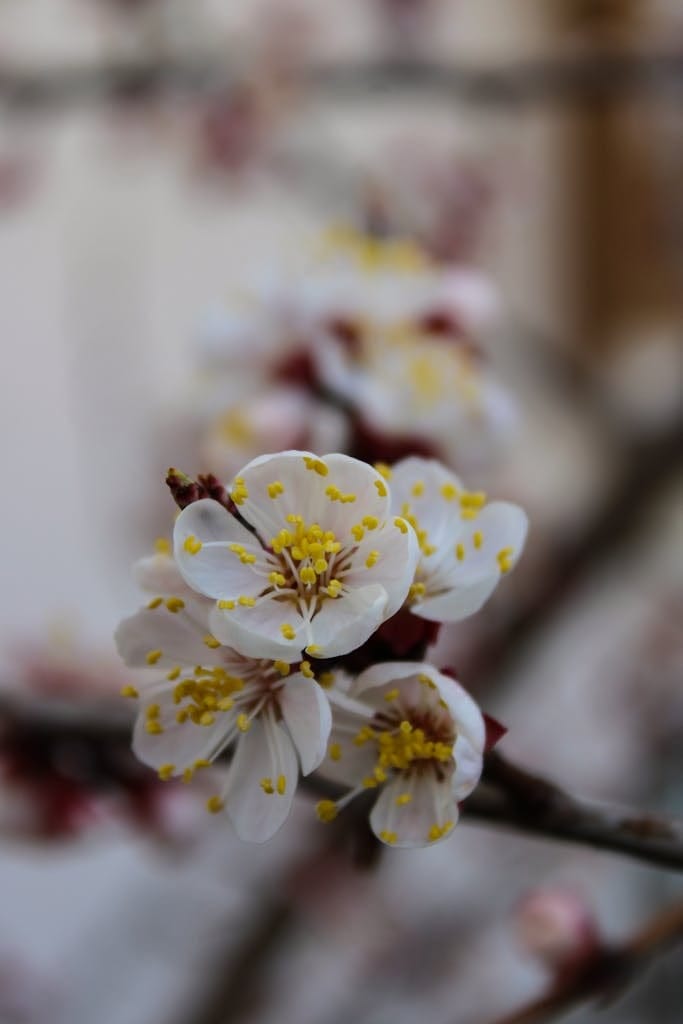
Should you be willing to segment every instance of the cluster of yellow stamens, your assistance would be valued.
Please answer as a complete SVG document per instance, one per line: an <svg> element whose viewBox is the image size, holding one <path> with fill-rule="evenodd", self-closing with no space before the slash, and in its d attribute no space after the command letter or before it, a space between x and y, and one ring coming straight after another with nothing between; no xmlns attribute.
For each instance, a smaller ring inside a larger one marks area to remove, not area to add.
<svg viewBox="0 0 683 1024"><path fill-rule="evenodd" d="M402 719L397 728L390 730L378 729L368 725L362 727L354 739L354 743L360 746L371 740L377 744L378 759L372 774L364 781L367 789L387 780L386 770L407 771L417 762L425 762L430 761L444 764L449 762L453 755L453 740L449 741L428 738L423 728L415 728L408 719Z"/></svg>

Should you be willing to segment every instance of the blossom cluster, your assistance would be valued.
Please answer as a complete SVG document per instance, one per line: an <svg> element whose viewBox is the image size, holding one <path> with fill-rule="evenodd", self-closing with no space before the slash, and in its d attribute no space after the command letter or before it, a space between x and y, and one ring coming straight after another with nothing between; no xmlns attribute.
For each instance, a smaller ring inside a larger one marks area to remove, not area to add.
<svg viewBox="0 0 683 1024"><path fill-rule="evenodd" d="M484 347L485 337L496 321L498 298L488 278L470 267L440 267L412 239L368 237L345 227L329 231L316 257L302 274L277 272L259 280L242 299L212 313L201 332L200 362L204 372L199 377L192 407L202 409L196 422L201 460L219 474L231 475L253 456L277 448L303 448L319 451L343 451L369 462L391 460L416 452L441 459L463 471L472 471L490 461L509 441L516 418L515 404L498 380Z"/></svg>
<svg viewBox="0 0 683 1024"><path fill-rule="evenodd" d="M347 455L292 450L255 457L232 478L223 501L204 497L186 504L175 521L173 539L137 565L138 582L151 596L146 606L120 624L116 637L120 653L129 667L155 669L156 679L125 687L125 694L140 700L133 744L139 758L157 770L161 779L190 779L230 749L231 755L222 789L207 801L210 811L225 811L243 840L268 840L288 818L299 776L316 771L349 789L339 801L323 800L316 806L320 820L331 821L358 792L378 790L369 824L378 838L391 846L427 845L446 837L458 819L458 806L479 781L485 744L485 719L474 701L456 680L424 660L424 643L408 648L394 639L412 635L409 622L420 627L458 621L476 612L516 563L524 544L528 520L521 508L467 490L459 478L438 461L415 457L375 467Z"/></svg>

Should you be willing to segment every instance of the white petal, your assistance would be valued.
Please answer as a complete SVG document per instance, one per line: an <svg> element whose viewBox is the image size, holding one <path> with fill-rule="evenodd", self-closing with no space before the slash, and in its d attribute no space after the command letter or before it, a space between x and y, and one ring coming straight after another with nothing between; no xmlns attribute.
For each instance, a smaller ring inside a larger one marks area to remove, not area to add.
<svg viewBox="0 0 683 1024"><path fill-rule="evenodd" d="M290 737L282 726L270 721L266 725L262 715L253 720L251 729L240 737L229 771L223 796L226 811L241 839L258 843L267 841L278 831L289 815L298 779L298 765L295 750ZM265 793L260 780L270 779L276 788L279 775L285 778L285 793Z"/></svg>
<svg viewBox="0 0 683 1024"><path fill-rule="evenodd" d="M371 812L370 825L375 836L395 847L417 847L431 845L448 835L458 819L458 808L448 781L438 782L431 773L424 776L415 775L409 778L401 774L384 786ZM445 830L443 835L432 838L429 833L435 825L440 830ZM411 800L404 804L397 803L398 798L410 794Z"/></svg>
<svg viewBox="0 0 683 1024"><path fill-rule="evenodd" d="M204 499L186 507L177 519L174 530L174 553L179 570L190 587L202 594L217 599L235 599L241 595L254 596L260 593L266 584L263 577L253 570L265 564L265 553L256 539L241 523L216 501ZM257 559L257 565L244 564L237 553L230 550L230 544L238 544ZM202 546L194 555L184 547L186 542L196 539Z"/></svg>
<svg viewBox="0 0 683 1024"><path fill-rule="evenodd" d="M332 716L329 701L324 691L315 680L298 673L287 678L279 694L279 705L286 725L299 755L302 774L307 775L319 765L325 755L332 723Z"/></svg>
<svg viewBox="0 0 683 1024"><path fill-rule="evenodd" d="M369 700L373 698L372 691L377 688L397 683L417 676L432 667L421 662L386 662L374 665L360 673L351 687L350 696L355 699Z"/></svg>
<svg viewBox="0 0 683 1024"><path fill-rule="evenodd" d="M177 776L200 759L211 760L222 745L230 730L235 715L220 712L212 726L201 726L188 721L178 723L175 716L178 709L173 700L173 689L166 684L163 690L145 694L134 728L132 746L134 752L141 761L157 770L164 765L174 765L172 774ZM149 733L146 729L146 709L151 704L157 704L159 708L158 720L164 730L160 733Z"/></svg>
<svg viewBox="0 0 683 1024"><path fill-rule="evenodd" d="M418 602L412 605L410 609L413 614L430 621L441 622L455 622L460 621L479 611L494 591L502 575L497 571L474 580L458 579L451 579L451 586L436 596L428 595Z"/></svg>
<svg viewBox="0 0 683 1024"><path fill-rule="evenodd" d="M370 584L381 584L387 593L387 604L383 614L385 619L391 617L403 604L413 581L420 553L416 535L412 528L400 529L391 519L384 527L368 532L353 555L352 567L344 576L344 585L350 588ZM369 569L366 562L372 551L377 558Z"/></svg>
<svg viewBox="0 0 683 1024"><path fill-rule="evenodd" d="M175 596L185 596L189 589L179 571L174 559L170 555L162 554L155 554L141 559L134 565L133 572L135 580L142 589L154 595Z"/></svg>
<svg viewBox="0 0 683 1024"><path fill-rule="evenodd" d="M193 608L195 615L190 615L187 610L191 605L189 599L185 609L175 613L170 613L163 604L154 609L145 608L121 622L115 634L115 640L119 654L129 667L144 667L151 664L161 667L186 666L198 664L219 664L220 656L203 642L203 638L209 633L207 609L200 606ZM151 653L157 655L152 662L148 657Z"/></svg>
<svg viewBox="0 0 683 1024"><path fill-rule="evenodd" d="M311 641L312 634L308 622L304 621L298 608L289 602L276 601L271 595L258 599L254 607L237 606L231 610L225 610L215 607L210 616L211 632L222 642L247 657L281 660L291 663L300 660L301 652ZM291 626L294 631L294 639L286 639L282 632L282 626Z"/></svg>
<svg viewBox="0 0 683 1024"><path fill-rule="evenodd" d="M400 461L393 466L390 484L393 515L401 515L406 504L410 506L410 511L418 520L419 528L427 531L429 543L438 547L450 536L452 523L460 520L460 507L456 496L464 490L459 478L438 461L415 457L410 457Z"/></svg>
<svg viewBox="0 0 683 1024"><path fill-rule="evenodd" d="M474 746L464 733L459 733L456 740L453 753L455 762L455 769L450 781L451 789L453 796L456 801L464 800L476 787L481 777L483 766L483 755L480 749Z"/></svg>
<svg viewBox="0 0 683 1024"><path fill-rule="evenodd" d="M436 688L440 698L447 704L449 712L456 726L458 735L464 734L472 748L482 757L486 739L486 729L484 719L479 707L469 693L456 681L428 665L423 665L423 673L429 676Z"/></svg>
<svg viewBox="0 0 683 1024"><path fill-rule="evenodd" d="M320 610L311 621L310 628L312 638L310 643L315 645L315 651L308 650L314 657L325 658L340 656L358 648L373 634L386 617L388 597L385 588L379 585L369 585L365 587L355 589L335 599L326 600Z"/></svg>

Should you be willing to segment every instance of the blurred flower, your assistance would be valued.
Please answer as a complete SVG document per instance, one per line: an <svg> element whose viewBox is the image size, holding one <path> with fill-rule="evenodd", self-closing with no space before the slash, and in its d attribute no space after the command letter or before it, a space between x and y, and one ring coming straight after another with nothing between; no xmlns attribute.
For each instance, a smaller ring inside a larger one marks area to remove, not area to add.
<svg viewBox="0 0 683 1024"><path fill-rule="evenodd" d="M210 618L212 631L220 641L251 657L299 661L301 649L313 657L333 657L356 649L405 602L418 558L417 538L403 518L391 516L389 490L383 477L369 466L342 454L320 457L304 452L291 451L257 458L244 467L232 483L231 496L238 509L240 520L216 502L202 500L186 507L175 524L175 552L180 570L190 587L218 602Z"/></svg>
<svg viewBox="0 0 683 1024"><path fill-rule="evenodd" d="M565 970L582 962L596 951L600 942L598 928L593 914L582 897L574 891L557 886L535 890L526 897L517 910L516 927L519 940L524 948L547 966L556 971Z"/></svg>
<svg viewBox="0 0 683 1024"><path fill-rule="evenodd" d="M363 672L350 687L348 695L334 689L329 692L334 708L334 723L327 757L320 772L353 787L340 801L323 800L316 807L322 821L331 821L351 799L368 789L382 787L370 816L370 826L377 837L387 844L406 847L430 845L446 837L459 819L458 803L472 792L481 776L486 729L481 711L459 683L425 663L398 662L376 665Z"/></svg>
<svg viewBox="0 0 683 1024"><path fill-rule="evenodd" d="M420 548L420 557L407 601L411 611L422 618L438 622L456 622L477 612L494 591L501 578L513 568L522 553L528 526L527 516L519 506L505 502L487 503L485 493L467 491L458 477L437 461L418 458L408 458L394 465L390 476L392 511L407 520L416 531Z"/></svg>
<svg viewBox="0 0 683 1024"><path fill-rule="evenodd" d="M341 411L316 399L302 388L280 386L271 388L231 404L209 425L201 444L202 459L220 476L231 477L248 461L263 452L277 449L306 449L316 451L342 450L346 446L348 431L347 418Z"/></svg>
<svg viewBox="0 0 683 1024"><path fill-rule="evenodd" d="M179 775L189 782L196 770L207 767L231 744L236 746L221 795L209 798L208 808L215 813L225 808L241 839L260 842L270 838L286 820L292 804L299 772L298 755L304 775L314 769L323 757L332 720L328 700L306 661L296 672L286 663L245 657L219 643L208 629L213 602L185 591L185 596L157 596L143 609L121 623L115 636L119 652L129 668L155 667L166 670L166 676L145 686L141 694L132 686L124 687L124 695L140 698L140 709L134 731L133 750L142 761L156 769L163 781Z"/></svg>

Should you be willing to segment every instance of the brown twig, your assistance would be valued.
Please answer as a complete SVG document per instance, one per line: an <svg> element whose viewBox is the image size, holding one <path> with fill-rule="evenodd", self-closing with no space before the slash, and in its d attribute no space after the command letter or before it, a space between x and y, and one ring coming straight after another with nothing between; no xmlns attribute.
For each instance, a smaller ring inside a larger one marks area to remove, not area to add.
<svg viewBox="0 0 683 1024"><path fill-rule="evenodd" d="M540 59L484 69L418 60L380 60L313 67L301 73L300 79L308 89L329 99L365 97L369 94L402 95L408 92L452 99L483 107L510 108L542 102L649 93L679 93L683 84L683 56L677 52L629 53L605 52L567 58ZM201 94L220 89L229 89L240 75L228 61L208 55L200 58L173 57L37 70L7 66L0 70L0 99L16 109L31 112L78 104L99 104L178 94Z"/></svg>
<svg viewBox="0 0 683 1024"><path fill-rule="evenodd" d="M556 1019L582 1003L598 997L609 999L619 995L624 987L646 968L654 957L683 940L683 901L659 913L623 944L601 947L588 958L582 968L552 985L549 991L529 1004L495 1021L495 1024L539 1024Z"/></svg>

